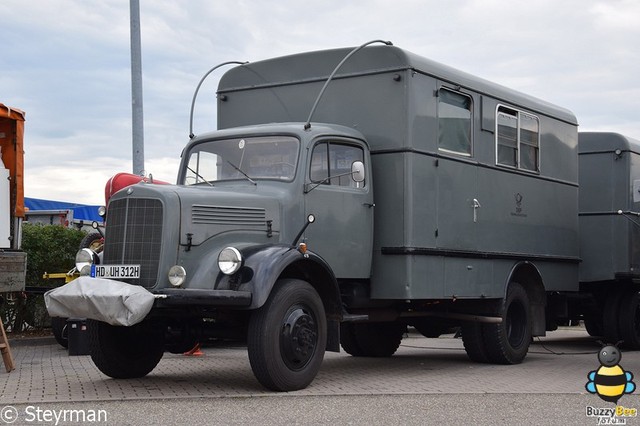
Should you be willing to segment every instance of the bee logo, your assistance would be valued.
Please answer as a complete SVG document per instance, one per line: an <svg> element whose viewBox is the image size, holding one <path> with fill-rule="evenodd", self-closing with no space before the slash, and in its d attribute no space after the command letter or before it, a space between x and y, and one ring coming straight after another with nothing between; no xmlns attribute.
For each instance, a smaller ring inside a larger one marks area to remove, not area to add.
<svg viewBox="0 0 640 426"><path fill-rule="evenodd" d="M632 393L636 387L635 383L632 381L633 377L632 373L624 370L619 364L622 357L620 350L615 345L604 345L598 353L598 359L601 365L599 369L591 372L587 376L589 380L585 386L588 392L596 394L605 401L615 403L620 399L622 395Z"/></svg>

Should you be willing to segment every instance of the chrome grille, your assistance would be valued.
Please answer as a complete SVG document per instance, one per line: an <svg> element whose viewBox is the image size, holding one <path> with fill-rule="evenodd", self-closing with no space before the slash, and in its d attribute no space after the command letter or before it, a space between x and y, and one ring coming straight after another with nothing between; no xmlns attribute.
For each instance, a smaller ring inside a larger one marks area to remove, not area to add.
<svg viewBox="0 0 640 426"><path fill-rule="evenodd" d="M217 206L203 205L193 205L192 210L192 222L196 224L221 225L257 227L261 227L265 225L266 221L266 213L264 208L244 207Z"/></svg>
<svg viewBox="0 0 640 426"><path fill-rule="evenodd" d="M153 287L156 283L158 271L162 240L163 209L160 200L128 198L112 201L109 205L103 259L103 263L108 265L119 264L141 264L140 279L122 280L132 284L140 285L147 288Z"/></svg>

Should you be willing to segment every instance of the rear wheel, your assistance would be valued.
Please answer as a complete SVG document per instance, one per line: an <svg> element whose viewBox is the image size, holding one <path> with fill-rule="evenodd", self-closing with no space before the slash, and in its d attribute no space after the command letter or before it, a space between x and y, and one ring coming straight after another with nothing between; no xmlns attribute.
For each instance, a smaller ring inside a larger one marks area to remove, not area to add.
<svg viewBox="0 0 640 426"><path fill-rule="evenodd" d="M353 322L345 322L341 323L340 330L340 343L344 351L353 356L363 356L363 352L359 345L357 341L355 327Z"/></svg>
<svg viewBox="0 0 640 426"><path fill-rule="evenodd" d="M463 344L466 352L468 356L472 361L484 363L490 362L489 360L485 346L486 345L484 333L484 328L482 323L474 322L464 322L461 328Z"/></svg>
<svg viewBox="0 0 640 426"><path fill-rule="evenodd" d="M129 327L115 326L99 321L89 320L88 325L90 344L91 358L100 371L106 375L118 379L139 378L148 374L156 367L163 355L164 349L164 335L161 329L154 328L148 323L141 323Z"/></svg>
<svg viewBox="0 0 640 426"><path fill-rule="evenodd" d="M602 318L595 315L588 315L590 316L585 316L584 321L585 328L588 334L593 337L599 337L603 335L603 323Z"/></svg>
<svg viewBox="0 0 640 426"><path fill-rule="evenodd" d="M276 391L291 391L305 388L311 383L319 371L325 352L327 337L327 323L323 303L315 289L305 281L294 279L284 279L277 282L266 303L251 316L248 333L248 351L250 363L255 376L263 386Z"/></svg>
<svg viewBox="0 0 640 426"><path fill-rule="evenodd" d="M634 350L640 349L640 292L634 288L624 293L619 306L620 310L619 315L619 327L620 337L623 342L623 347Z"/></svg>
<svg viewBox="0 0 640 426"><path fill-rule="evenodd" d="M603 336L606 341L605 343L609 343L615 345L622 339L619 326L620 305L625 292L617 290L610 293L605 302L603 314Z"/></svg>
<svg viewBox="0 0 640 426"><path fill-rule="evenodd" d="M523 286L516 282L512 282L509 286L502 310L502 322L498 324L484 324L485 349L489 362L503 364L518 364L526 357L532 336L532 330L529 298Z"/></svg>

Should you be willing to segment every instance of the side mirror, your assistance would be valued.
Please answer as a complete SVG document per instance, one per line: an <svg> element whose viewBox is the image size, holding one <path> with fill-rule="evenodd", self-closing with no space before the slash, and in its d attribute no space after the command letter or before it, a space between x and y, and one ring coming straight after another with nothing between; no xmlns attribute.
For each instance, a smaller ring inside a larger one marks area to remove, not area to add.
<svg viewBox="0 0 640 426"><path fill-rule="evenodd" d="M363 162L359 161L356 161L352 163L351 170L351 175L354 181L359 183L364 181L365 179L365 167Z"/></svg>

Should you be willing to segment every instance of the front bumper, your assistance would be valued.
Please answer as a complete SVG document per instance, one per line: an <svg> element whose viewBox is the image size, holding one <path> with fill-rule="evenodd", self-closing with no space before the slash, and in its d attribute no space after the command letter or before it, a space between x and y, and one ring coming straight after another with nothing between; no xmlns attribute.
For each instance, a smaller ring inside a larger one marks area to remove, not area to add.
<svg viewBox="0 0 640 426"><path fill-rule="evenodd" d="M140 286L136 286L113 280L82 276L67 284L45 293L44 298L47 309L51 317L76 318L87 318L105 322L112 325L130 326L141 322L151 310L155 300L155 296L147 290Z"/></svg>
<svg viewBox="0 0 640 426"><path fill-rule="evenodd" d="M45 303L50 316L68 318L87 318L105 322L113 325L130 326L141 322L153 308L188 308L201 307L214 308L219 307L242 308L250 306L252 299L252 292L244 291L196 289L165 288L153 293L140 286L129 284L114 280L82 276L60 287L45 293Z"/></svg>
<svg viewBox="0 0 640 426"><path fill-rule="evenodd" d="M251 303L252 297L252 293L248 291L220 290L194 289L166 288L154 293L155 299L155 307L161 308L194 306L215 307L248 307Z"/></svg>

